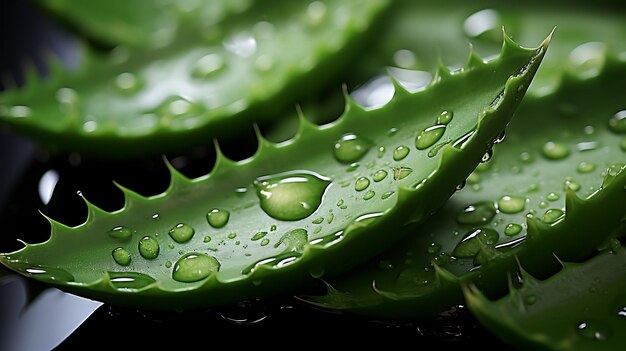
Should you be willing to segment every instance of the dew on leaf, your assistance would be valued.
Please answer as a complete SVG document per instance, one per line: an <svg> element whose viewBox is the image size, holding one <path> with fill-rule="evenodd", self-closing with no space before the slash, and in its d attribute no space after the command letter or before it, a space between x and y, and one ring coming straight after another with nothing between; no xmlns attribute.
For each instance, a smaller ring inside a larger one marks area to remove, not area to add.
<svg viewBox="0 0 626 351"><path fill-rule="evenodd" d="M214 228L221 228L225 226L227 224L229 220L230 214L228 211L216 208L213 208L207 215L207 220L210 225Z"/></svg>
<svg viewBox="0 0 626 351"><path fill-rule="evenodd" d="M120 265L124 266L128 266L131 262L131 256L129 252L125 249L121 247L117 247L119 248L115 248L112 252L112 256L115 262Z"/></svg>
<svg viewBox="0 0 626 351"><path fill-rule="evenodd" d="M498 208L501 212L509 214L513 214L518 213L523 211L525 207L526 199L522 197L505 195L501 197L498 201Z"/></svg>
<svg viewBox="0 0 626 351"><path fill-rule="evenodd" d="M189 253L179 259L174 266L172 274L173 279L180 282L195 282L203 279L220 270L220 263L214 257L199 253Z"/></svg>
<svg viewBox="0 0 626 351"><path fill-rule="evenodd" d="M369 179L365 177L362 177L358 178L355 184L355 190L358 191L362 191L369 187L370 183Z"/></svg>
<svg viewBox="0 0 626 351"><path fill-rule="evenodd" d="M570 153L569 148L565 144L558 142L550 141L546 143L542 148L542 152L544 156L548 159L553 160L558 160L566 158Z"/></svg>
<svg viewBox="0 0 626 351"><path fill-rule="evenodd" d="M122 226L117 226L108 232L109 236L116 239L120 239L125 240L130 239L133 233L134 232L130 229Z"/></svg>
<svg viewBox="0 0 626 351"><path fill-rule="evenodd" d="M172 239L178 243L184 243L190 241L196 231L190 226L183 223L179 223L174 227L168 233Z"/></svg>
<svg viewBox="0 0 626 351"><path fill-rule="evenodd" d="M423 150L430 147L436 143L443 135L445 131L446 125L434 125L436 126L429 127L425 129L419 133L415 140L415 145L418 150Z"/></svg>
<svg viewBox="0 0 626 351"><path fill-rule="evenodd" d="M156 258L159 254L159 244L157 240L150 236L144 236L139 242L138 246L141 256L147 259L152 259Z"/></svg>
<svg viewBox="0 0 626 351"><path fill-rule="evenodd" d="M481 202L468 206L461 211L457 216L456 219L458 223L463 224L480 225L489 223L493 219L497 212L495 207L493 203L489 202Z"/></svg>
<svg viewBox="0 0 626 351"><path fill-rule="evenodd" d="M399 161L403 159L409 154L410 150L408 147L401 145L396 148L393 153L393 158L395 161Z"/></svg>
<svg viewBox="0 0 626 351"><path fill-rule="evenodd" d="M334 145L334 155L337 160L342 163L349 164L358 161L366 154L373 144L368 140L351 133L342 136Z"/></svg>

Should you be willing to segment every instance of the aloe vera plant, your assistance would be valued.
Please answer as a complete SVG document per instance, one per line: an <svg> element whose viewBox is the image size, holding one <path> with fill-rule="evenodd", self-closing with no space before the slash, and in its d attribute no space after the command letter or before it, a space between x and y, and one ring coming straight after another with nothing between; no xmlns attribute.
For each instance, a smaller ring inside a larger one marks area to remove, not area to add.
<svg viewBox="0 0 626 351"><path fill-rule="evenodd" d="M624 293L626 286L626 251L622 249L619 241L614 240L612 251L606 251L584 263L562 263L562 270L546 280L539 280L521 268L521 288L510 283L509 294L500 299L493 301L486 297L474 286L470 285L463 290L470 309L486 327L507 342L530 349L555 350L619 350L626 342L626 336L623 332L626 327L626 297Z"/></svg>
<svg viewBox="0 0 626 351"><path fill-rule="evenodd" d="M316 126L302 118L299 132L295 139L275 145L258 134L259 150L249 159L234 163L218 152L216 166L207 176L190 181L171 167L171 185L165 193L147 199L123 187L126 200L124 208L110 214L87 202L88 218L83 225L71 229L51 219L52 235L46 243L27 245L19 251L0 256L0 261L13 270L77 294L116 304L157 308L180 308L209 306L297 286L303 280L341 272L389 247L399 239L400 227L408 222L420 222L441 205L475 166L507 124L544 56L548 39L537 49L524 49L505 37L501 56L487 63L472 53L464 70L453 74L443 68L428 89L411 94L399 86L392 101L380 109L364 110L347 97L345 114L329 125Z"/></svg>
<svg viewBox="0 0 626 351"><path fill-rule="evenodd" d="M178 18L175 25L165 26L154 33L160 42L147 48L122 46L105 55L86 46L81 49L80 62L73 71L66 71L51 57L49 78L38 77L34 67L27 68L25 85L20 89L11 89L0 94L0 121L55 148L111 157L125 157L176 150L235 133L242 125L271 118L285 108L293 106L294 98L313 91L336 75L365 42L364 31L375 28L387 4L387 0L325 1L312 8L301 2L276 1L248 5L229 15L228 9L236 6L228 1L202 2L201 9L186 14L167 8L156 11ZM104 4L93 2L83 2L67 14L73 18L87 11L99 14L82 22L107 31L116 27L100 9ZM208 21L206 13L223 13L229 19L216 22ZM160 35L161 30L171 30L170 34Z"/></svg>
<svg viewBox="0 0 626 351"><path fill-rule="evenodd" d="M441 210L423 225L412 229L414 235L370 265L330 282L328 295L308 298L311 302L325 307L381 316L429 316L443 311L456 304L462 304L461 284L470 281L491 294L505 287L506 273L516 270L518 260L533 273L544 276L556 267L553 253L566 260L578 260L586 258L611 237L626 231L626 173L624 163L626 159L625 112L622 91L626 91L626 65L612 56L606 56L603 70L594 78L583 78L567 73L560 78L561 85L552 93L542 97L527 97L507 131L507 140L496 148L496 153L492 160L479 166L467 179L467 187L452 197Z"/></svg>

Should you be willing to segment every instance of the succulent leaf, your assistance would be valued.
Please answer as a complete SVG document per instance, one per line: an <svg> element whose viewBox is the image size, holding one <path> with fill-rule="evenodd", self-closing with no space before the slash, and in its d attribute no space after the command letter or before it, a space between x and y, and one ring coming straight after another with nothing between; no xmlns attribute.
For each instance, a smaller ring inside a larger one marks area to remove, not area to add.
<svg viewBox="0 0 626 351"><path fill-rule="evenodd" d="M228 159L218 150L216 165L208 175L190 181L170 166L171 184L163 194L145 198L123 187L126 201L124 208L109 214L86 201L89 216L84 224L71 228L50 219L52 233L48 242L28 245L21 250L0 256L0 261L13 270L79 295L115 304L139 307L175 309L212 306L293 288L313 277L330 276L346 270L396 243L404 223L422 221L445 202L460 182L469 174L505 127L534 75L547 48L548 39L537 49L524 49L505 37L501 56L496 59L441 78L422 91L412 93L400 90L388 104L378 109L366 110L348 98L345 111L339 119L327 125L317 126L303 119L295 139L278 144L267 141L259 134L259 148L251 158L237 162ZM452 142L432 153L437 138ZM437 124L443 112L449 114L442 126ZM438 136L428 132L435 125Z"/></svg>

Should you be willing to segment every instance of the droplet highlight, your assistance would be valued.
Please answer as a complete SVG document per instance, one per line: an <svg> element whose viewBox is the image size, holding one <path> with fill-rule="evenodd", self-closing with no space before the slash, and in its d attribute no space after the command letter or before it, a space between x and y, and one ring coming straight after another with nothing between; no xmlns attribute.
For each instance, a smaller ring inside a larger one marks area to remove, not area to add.
<svg viewBox="0 0 626 351"><path fill-rule="evenodd" d="M418 150L423 150L428 148L435 144L439 140L440 140L443 135L445 131L446 125L434 125L436 126L429 127L425 129L419 133L415 140L415 145Z"/></svg>

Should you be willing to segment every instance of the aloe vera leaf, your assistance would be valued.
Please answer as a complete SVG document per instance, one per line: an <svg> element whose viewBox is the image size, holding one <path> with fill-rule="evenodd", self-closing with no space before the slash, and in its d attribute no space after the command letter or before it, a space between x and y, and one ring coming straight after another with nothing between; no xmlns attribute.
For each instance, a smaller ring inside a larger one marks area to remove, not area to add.
<svg viewBox="0 0 626 351"><path fill-rule="evenodd" d="M254 6L231 19L206 28L179 26L170 41L158 48L134 49L119 47L106 55L83 47L80 65L73 71L66 71L53 61L49 78L39 78L32 68L23 88L9 90L0 94L0 121L52 147L111 157L126 157L177 150L209 140L213 137L234 134L242 125L271 118L279 111L292 106L294 99L330 81L353 56L369 37L363 33L374 28L389 0L325 1L324 13L311 19L311 11L301 2L271 2L260 8Z"/></svg>
<svg viewBox="0 0 626 351"><path fill-rule="evenodd" d="M626 16L623 11L615 11L615 4L591 4L567 2L567 11L563 11L563 4L558 2L528 1L519 4L499 1L455 1L442 3L436 2L407 0L394 2L392 15L394 19L385 27L377 56L373 54L363 68L385 65L412 70L430 69L438 64L438 57L445 57L445 64L453 67L462 65L465 58L465 48L469 41L478 53L486 57L499 51L499 33L502 25L515 35L514 39L521 43L532 43L541 40L545 32L556 26L556 34L559 39L554 42L541 70L530 87L529 94L541 94L558 86L558 78L563 70L574 71L581 75L592 74L603 64L602 58L607 51L626 52ZM397 75L413 82L411 73L400 70Z"/></svg>
<svg viewBox="0 0 626 351"><path fill-rule="evenodd" d="M529 269L539 275L549 274L554 265L553 253L566 260L584 259L613 234L626 231L624 220L626 213L626 173L623 169L626 158L626 135L615 127L626 112L622 92L626 90L626 64L609 55L603 70L596 78L583 79L569 74L563 75L561 86L553 93L543 97L526 97L507 131L506 141L496 147L496 152L492 160L479 166L468 178L466 188L452 196L442 209L422 226L413 228L405 241L366 267L330 281L327 295L303 298L315 304L332 309L344 309L364 314L394 317L433 315L463 301L459 282L470 281L491 293L506 285L506 273L516 268L516 257ZM470 238L474 233L476 238L461 245L464 238Z"/></svg>
<svg viewBox="0 0 626 351"><path fill-rule="evenodd" d="M81 296L126 306L173 309L210 306L290 289L320 276L336 274L375 255L398 240L399 228L408 221L420 221L446 201L456 187L474 168L497 135L504 129L544 55L548 40L538 49L523 49L505 36L502 54L490 63L471 59L468 68L454 74L443 70L427 89L412 94L399 89L393 100L381 109L365 110L348 98L345 112L337 121L323 126L313 125L303 117L297 137L281 144L270 143L259 134L259 148L251 158L235 163L218 152L215 168L206 176L191 181L171 168L171 183L166 193L146 198L122 187L127 202L121 210L108 213L87 202L88 218L84 224L71 228L50 219L53 234L45 243L29 244L19 251L0 256L0 261L13 270ZM414 143L419 132L435 124L443 109L455 115L447 123L442 139L457 141L432 154L432 148L417 150ZM380 170L388 172L382 179L373 175Z"/></svg>
<svg viewBox="0 0 626 351"><path fill-rule="evenodd" d="M544 350L618 350L626 343L626 294L626 251L622 249L617 241L615 251L604 252L583 263L563 263L562 270L546 280L539 280L521 269L521 287L510 286L508 294L494 302L481 293L479 289L471 285L464 288L464 292L468 306L482 324L504 341L521 349Z"/></svg>

